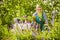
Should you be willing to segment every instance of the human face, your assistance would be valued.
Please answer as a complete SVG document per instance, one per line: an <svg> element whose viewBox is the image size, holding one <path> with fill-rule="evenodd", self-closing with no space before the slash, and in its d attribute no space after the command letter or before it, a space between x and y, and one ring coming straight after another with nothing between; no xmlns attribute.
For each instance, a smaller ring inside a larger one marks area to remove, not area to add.
<svg viewBox="0 0 60 40"><path fill-rule="evenodd" d="M37 8L36 9L36 10L38 13L42 11L43 10L39 7Z"/></svg>

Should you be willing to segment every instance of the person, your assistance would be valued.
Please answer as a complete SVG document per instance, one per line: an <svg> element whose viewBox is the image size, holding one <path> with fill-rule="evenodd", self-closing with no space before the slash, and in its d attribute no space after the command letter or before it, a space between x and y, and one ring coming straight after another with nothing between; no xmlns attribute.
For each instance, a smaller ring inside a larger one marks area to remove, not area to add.
<svg viewBox="0 0 60 40"><path fill-rule="evenodd" d="M47 18L44 12L43 12L41 7L37 4L36 8L36 12L34 13L32 17L33 17L34 22L38 23L39 25L40 23L40 28L42 32L44 29L44 24L47 23L48 24Z"/></svg>
<svg viewBox="0 0 60 40"><path fill-rule="evenodd" d="M23 20L23 23L22 30L27 30L27 21L25 20Z"/></svg>
<svg viewBox="0 0 60 40"><path fill-rule="evenodd" d="M31 28L31 22L32 21L28 20L27 21L28 30L32 29Z"/></svg>
<svg viewBox="0 0 60 40"><path fill-rule="evenodd" d="M21 30L20 19L16 18L14 18L14 25L13 26L15 27L13 27L15 31L16 31L20 32Z"/></svg>

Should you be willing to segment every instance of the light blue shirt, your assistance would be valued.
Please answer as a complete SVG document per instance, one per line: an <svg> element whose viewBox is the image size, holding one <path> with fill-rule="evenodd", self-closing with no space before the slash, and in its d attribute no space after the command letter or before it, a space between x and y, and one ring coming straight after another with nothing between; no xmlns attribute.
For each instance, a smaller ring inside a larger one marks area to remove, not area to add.
<svg viewBox="0 0 60 40"><path fill-rule="evenodd" d="M48 20L46 15L44 11L43 14L46 24L48 24ZM38 16L37 12L36 12L32 15L34 16Z"/></svg>

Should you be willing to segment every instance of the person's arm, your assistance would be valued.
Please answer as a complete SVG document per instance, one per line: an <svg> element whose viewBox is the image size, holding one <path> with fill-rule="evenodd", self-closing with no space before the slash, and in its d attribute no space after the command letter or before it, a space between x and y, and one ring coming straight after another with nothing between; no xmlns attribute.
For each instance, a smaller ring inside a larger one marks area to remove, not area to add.
<svg viewBox="0 0 60 40"><path fill-rule="evenodd" d="M35 12L32 16L34 22L35 20L36 22L36 14Z"/></svg>
<svg viewBox="0 0 60 40"><path fill-rule="evenodd" d="M43 19L44 19L46 24L48 24L48 20L46 15L44 11L43 13Z"/></svg>

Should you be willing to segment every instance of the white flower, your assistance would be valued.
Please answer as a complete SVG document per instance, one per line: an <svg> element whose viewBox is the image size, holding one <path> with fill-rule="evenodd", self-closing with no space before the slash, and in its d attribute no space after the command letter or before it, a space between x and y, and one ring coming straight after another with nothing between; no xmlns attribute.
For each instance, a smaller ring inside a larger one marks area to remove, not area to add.
<svg viewBox="0 0 60 40"><path fill-rule="evenodd" d="M49 5L52 5L52 3L49 3Z"/></svg>
<svg viewBox="0 0 60 40"><path fill-rule="evenodd" d="M52 3L54 4L54 0Z"/></svg>
<svg viewBox="0 0 60 40"><path fill-rule="evenodd" d="M47 2L47 1L43 1L45 5Z"/></svg>

